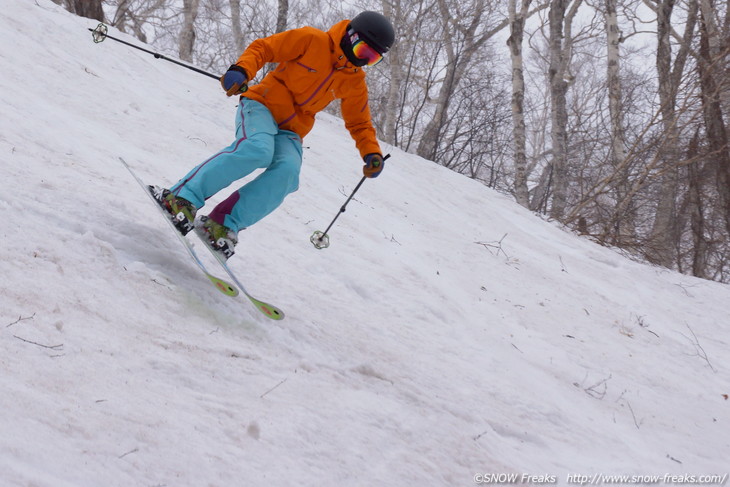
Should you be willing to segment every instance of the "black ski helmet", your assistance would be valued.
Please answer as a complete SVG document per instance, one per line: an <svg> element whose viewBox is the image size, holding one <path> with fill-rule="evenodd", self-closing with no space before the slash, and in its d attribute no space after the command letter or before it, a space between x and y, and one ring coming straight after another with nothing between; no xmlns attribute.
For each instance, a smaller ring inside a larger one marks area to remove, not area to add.
<svg viewBox="0 0 730 487"><path fill-rule="evenodd" d="M372 11L363 11L352 19L342 40L341 47L350 61L359 67L365 64L352 54L352 46L349 38L355 33L370 46L382 54L388 52L395 40L395 32L392 24L386 17L379 13Z"/></svg>
<svg viewBox="0 0 730 487"><path fill-rule="evenodd" d="M389 20L381 14L373 11L364 11L351 20L350 29L360 35L369 45L377 50L382 54L387 53L395 41L395 35L393 26Z"/></svg>

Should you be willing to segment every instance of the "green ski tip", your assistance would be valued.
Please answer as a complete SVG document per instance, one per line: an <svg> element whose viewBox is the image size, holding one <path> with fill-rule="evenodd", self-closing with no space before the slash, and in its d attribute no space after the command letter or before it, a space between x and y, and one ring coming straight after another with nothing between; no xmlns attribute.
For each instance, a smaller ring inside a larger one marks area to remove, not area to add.
<svg viewBox="0 0 730 487"><path fill-rule="evenodd" d="M261 312L269 318L273 320L281 320L284 318L284 314L281 310L274 306L259 300L249 295L247 296L254 306Z"/></svg>
<svg viewBox="0 0 730 487"><path fill-rule="evenodd" d="M219 291L228 296L233 297L238 296L239 292L236 288L227 282L212 275L207 274L208 279L214 284Z"/></svg>

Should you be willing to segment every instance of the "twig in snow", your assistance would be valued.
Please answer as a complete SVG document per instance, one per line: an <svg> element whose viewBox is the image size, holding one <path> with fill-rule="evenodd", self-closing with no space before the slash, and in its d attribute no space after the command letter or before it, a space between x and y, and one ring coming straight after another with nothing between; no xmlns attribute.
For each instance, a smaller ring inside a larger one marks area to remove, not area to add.
<svg viewBox="0 0 730 487"><path fill-rule="evenodd" d="M691 334L692 338L682 334L688 341L693 344L696 350L695 355L699 357L705 361L713 372L717 372L716 370L710 362L708 357L704 349L701 345L696 335L689 325L690 324L685 323Z"/></svg>
<svg viewBox="0 0 730 487"><path fill-rule="evenodd" d="M122 459L127 456L134 453L138 452L139 450L138 448L134 448L134 449L129 451L118 457L120 459Z"/></svg>
<svg viewBox="0 0 730 487"><path fill-rule="evenodd" d="M36 345L45 348L54 350L58 350L62 349L64 345L62 344L49 346L25 339L16 335L12 335L16 338L24 342Z"/></svg>
<svg viewBox="0 0 730 487"><path fill-rule="evenodd" d="M645 318L644 316L637 315L636 318L637 322L640 327L645 329L650 333L654 335L658 338L660 338L658 334L653 331L649 329L649 325L646 323Z"/></svg>
<svg viewBox="0 0 730 487"><path fill-rule="evenodd" d="M675 285L681 288L685 293L688 297L693 297L689 292L687 289L687 288L696 287L693 285L691 286L683 284L684 283L675 284Z"/></svg>
<svg viewBox="0 0 730 487"><path fill-rule="evenodd" d="M519 263L519 260L515 258L511 258L505 251L502 244L504 240L508 234L505 234L501 239L495 242L473 242L484 247L494 256L498 257L501 252L505 257L506 264L518 270L520 268L516 267ZM491 250L493 249L497 250L494 252Z"/></svg>
<svg viewBox="0 0 730 487"><path fill-rule="evenodd" d="M616 403L623 401L625 402L631 412L634 423L638 430L639 428L640 430L640 425L643 421L639 422L637 419L632 407L629 401L628 400L623 398L624 394L628 391L624 390L621 394L616 401ZM615 423L615 418L614 421Z"/></svg>
<svg viewBox="0 0 730 487"><path fill-rule="evenodd" d="M488 250L494 255L498 256L500 252L504 254L507 259L509 259L509 257L504 250L502 246L502 241L506 238L508 234L505 234L500 240L491 242L475 242L476 244L484 246ZM496 254L492 253L492 249L496 249Z"/></svg>
<svg viewBox="0 0 730 487"><path fill-rule="evenodd" d="M638 430L639 428L640 430L640 425L637 421L637 419L629 401L626 401L626 403L632 415L634 423Z"/></svg>
<svg viewBox="0 0 730 487"><path fill-rule="evenodd" d="M633 338L634 336L633 332L628 328L627 327L622 325L619 330L619 331L621 334L630 338Z"/></svg>
<svg viewBox="0 0 730 487"><path fill-rule="evenodd" d="M261 395L260 398L262 398L280 386L285 382L287 381L287 378L285 378L276 385Z"/></svg>
<svg viewBox="0 0 730 487"><path fill-rule="evenodd" d="M473 437L473 440L476 441L477 441L482 437L488 433L488 431L485 431Z"/></svg>
<svg viewBox="0 0 730 487"><path fill-rule="evenodd" d="M207 146L207 144L203 139L196 137L187 136L188 140L190 140L199 141L203 143L206 148Z"/></svg>
<svg viewBox="0 0 730 487"><path fill-rule="evenodd" d="M401 243L396 240L393 234L391 234L391 237L389 237L383 232L384 237L385 239L389 239L390 241L399 245L403 245Z"/></svg>
<svg viewBox="0 0 730 487"><path fill-rule="evenodd" d="M589 387L582 389L589 395L597 399L603 399L607 392L607 383L612 377L611 373L607 378L603 379ZM603 389L599 390L602 385Z"/></svg>
<svg viewBox="0 0 730 487"><path fill-rule="evenodd" d="M679 464L681 464L683 463L679 460L673 457L668 454L667 453L667 458L671 459L670 460L675 462Z"/></svg>
<svg viewBox="0 0 730 487"><path fill-rule="evenodd" d="M339 191L343 196L349 196L345 188L345 186L340 186ZM352 198L351 201L357 202L361 204L363 204L363 203L355 198Z"/></svg>
<svg viewBox="0 0 730 487"><path fill-rule="evenodd" d="M6 328L8 328L22 321L29 320L33 319L36 313L33 313L31 316L27 317L22 317L22 315L15 321L7 325Z"/></svg>

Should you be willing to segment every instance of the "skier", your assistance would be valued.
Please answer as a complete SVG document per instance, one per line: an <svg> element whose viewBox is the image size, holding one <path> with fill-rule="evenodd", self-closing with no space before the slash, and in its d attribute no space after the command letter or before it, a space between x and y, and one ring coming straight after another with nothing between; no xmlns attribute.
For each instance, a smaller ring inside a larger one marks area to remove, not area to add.
<svg viewBox="0 0 730 487"><path fill-rule="evenodd" d="M219 80L227 96L241 95L236 115L236 138L230 145L198 165L169 189L155 187L155 198L170 214L180 232L185 234L194 228L225 260L233 255L239 231L259 221L279 206L288 194L297 190L302 159L302 139L312 128L316 115L335 99L341 99L341 110L344 121L364 161L363 172L366 177L377 177L385 166L371 118L368 102L368 92L363 67L376 65L391 47L395 39L393 26L387 18L377 12L365 11L350 20L339 21L326 32L312 27L304 27L287 31L253 41L238 59ZM261 168L265 169L257 178L241 187L195 224L196 211L202 207L207 199L232 183ZM248 83L267 62L279 63L260 83L247 87Z"/></svg>

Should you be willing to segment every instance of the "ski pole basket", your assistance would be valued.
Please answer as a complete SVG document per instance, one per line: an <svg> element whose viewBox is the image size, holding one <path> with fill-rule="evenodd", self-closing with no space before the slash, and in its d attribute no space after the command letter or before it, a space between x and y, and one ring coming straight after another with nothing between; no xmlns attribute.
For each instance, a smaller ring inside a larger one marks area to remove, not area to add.
<svg viewBox="0 0 730 487"><path fill-rule="evenodd" d="M107 36L108 28L104 23L100 23L96 28L92 30L92 38L95 43L100 43L104 41Z"/></svg>

